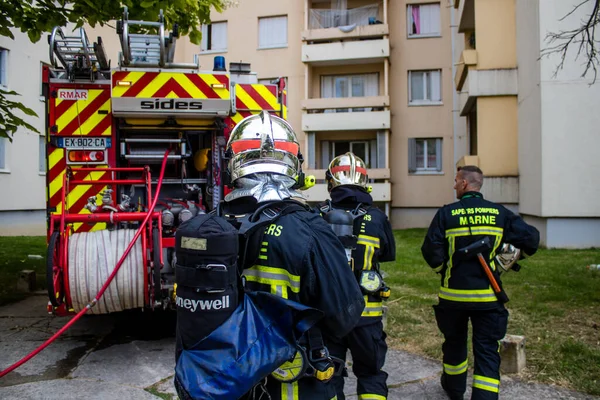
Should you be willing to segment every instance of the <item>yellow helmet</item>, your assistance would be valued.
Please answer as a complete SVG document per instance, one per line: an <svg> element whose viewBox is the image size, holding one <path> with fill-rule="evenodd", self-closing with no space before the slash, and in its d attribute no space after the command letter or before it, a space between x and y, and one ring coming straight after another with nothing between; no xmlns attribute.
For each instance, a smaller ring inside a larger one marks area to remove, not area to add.
<svg viewBox="0 0 600 400"><path fill-rule="evenodd" d="M285 120L264 111L259 114L246 117L235 127L230 136L227 146L227 152L230 159L228 166L231 182L248 175L259 173L272 173L284 175L296 179L301 170L302 155L299 150L299 143L295 133L290 125Z"/></svg>
<svg viewBox="0 0 600 400"><path fill-rule="evenodd" d="M328 191L331 191L333 188L344 185L349 185L356 186L367 189L367 184L368 178L366 166L363 160L352 153L348 152L335 158L332 160L326 173L326 179L328 183Z"/></svg>

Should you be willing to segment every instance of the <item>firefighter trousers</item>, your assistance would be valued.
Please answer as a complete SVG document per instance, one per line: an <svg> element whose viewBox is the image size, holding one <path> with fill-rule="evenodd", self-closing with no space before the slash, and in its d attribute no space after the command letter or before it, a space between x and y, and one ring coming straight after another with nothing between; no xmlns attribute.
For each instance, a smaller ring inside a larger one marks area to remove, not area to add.
<svg viewBox="0 0 600 400"><path fill-rule="evenodd" d="M302 378L295 382L291 383L283 383L268 375L265 382L255 386L251 392L242 397L243 400L332 400L336 400L336 391L334 386L331 381L324 383L312 377L308 377Z"/></svg>
<svg viewBox="0 0 600 400"><path fill-rule="evenodd" d="M499 342L506 334L508 318L508 312L501 304L497 308L486 310L468 310L445 307L437 305L434 307L437 324L445 339L442 347L443 353L443 365L442 386L452 399L463 399L464 392L466 391L468 362L467 357L467 346L468 322L471 321L473 334L472 338L474 361L472 400L498 400L500 381L500 365Z"/></svg>
<svg viewBox="0 0 600 400"><path fill-rule="evenodd" d="M357 379L357 392L359 400L383 400L387 399L388 390L386 382L388 374L381 369L384 365L387 351L386 335L380 318L375 322L364 325L359 324L340 342L328 344L329 351L333 355L345 361L347 350L350 350L352 358L352 370ZM336 388L338 400L344 400L344 379L341 375L332 379Z"/></svg>

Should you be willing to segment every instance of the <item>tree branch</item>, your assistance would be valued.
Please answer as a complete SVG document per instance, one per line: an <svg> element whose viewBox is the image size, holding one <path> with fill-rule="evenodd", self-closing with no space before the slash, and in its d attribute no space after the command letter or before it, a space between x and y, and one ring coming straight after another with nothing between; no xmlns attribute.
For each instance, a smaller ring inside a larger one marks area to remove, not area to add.
<svg viewBox="0 0 600 400"><path fill-rule="evenodd" d="M594 6L593 10L587 19L582 21L582 25L576 29L548 33L545 39L550 45L540 52L540 58L547 57L557 53L560 57L560 61L553 74L555 78L559 71L563 69L567 54L570 46L577 46L577 52L574 60L578 60L583 54L586 58L584 70L581 76L582 78L586 76L591 69L593 76L592 84L596 82L600 60L598 50L598 46L599 42L595 40L596 31L596 27L600 21L600 0L594 0ZM584 0L558 21L563 21L578 9L593 0Z"/></svg>

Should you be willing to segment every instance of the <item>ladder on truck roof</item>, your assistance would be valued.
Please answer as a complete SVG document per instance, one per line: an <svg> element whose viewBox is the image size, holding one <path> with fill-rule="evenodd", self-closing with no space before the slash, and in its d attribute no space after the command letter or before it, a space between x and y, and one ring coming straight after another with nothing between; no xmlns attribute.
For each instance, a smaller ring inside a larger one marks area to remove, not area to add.
<svg viewBox="0 0 600 400"><path fill-rule="evenodd" d="M117 22L117 33L119 34L122 51L119 58L119 67L141 67L145 68L150 67L192 69L199 69L199 63L174 63L176 40L179 36L178 27L177 23L173 26L173 30L168 37L165 34L165 22L162 8L160 11L158 22L140 21L128 19L128 8L124 7L123 18ZM145 33L130 33L130 28L136 29L142 31L148 31Z"/></svg>
<svg viewBox="0 0 600 400"><path fill-rule="evenodd" d="M107 71L110 70L110 62L107 58L101 38L99 36L97 42L90 44L84 28L80 27L78 31L79 35L68 36L63 32L62 28L57 26L52 31L48 38L50 49L49 57L53 66L58 69L63 68L67 73L69 79L73 80L76 78L87 78L93 81L97 72Z"/></svg>

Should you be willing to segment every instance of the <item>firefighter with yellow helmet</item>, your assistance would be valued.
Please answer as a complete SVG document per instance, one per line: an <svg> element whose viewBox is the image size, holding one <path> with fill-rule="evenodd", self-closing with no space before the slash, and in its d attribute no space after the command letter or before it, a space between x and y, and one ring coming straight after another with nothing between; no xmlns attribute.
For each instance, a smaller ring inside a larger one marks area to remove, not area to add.
<svg viewBox="0 0 600 400"><path fill-rule="evenodd" d="M323 318L301 338L298 351L294 357L272 373L260 387L268 393L270 399L328 400L335 399L336 391L331 379L343 370L343 362L330 357L328 349L329 343L345 336L359 320L365 302L352 272L346 266L346 259L343 248L330 228L321 217L302 202L295 200L303 196L296 190L303 186L301 165L302 159L296 134L286 121L265 112L241 120L232 132L227 145L228 170L232 191L226 195L223 207L225 215L243 216L249 214L258 218L276 218L274 223L268 225L259 241L248 246L241 266L246 288L253 291L265 291L323 311ZM247 398L260 397L254 389Z"/></svg>
<svg viewBox="0 0 600 400"><path fill-rule="evenodd" d="M389 298L390 290L385 284L380 269L380 261L395 261L395 242L390 222L385 214L378 207L374 206L372 197L369 193L367 168L362 159L350 152L333 158L326 173L326 179L331 200L320 207L321 215L330 222L339 237L344 220L351 216L353 241L348 239L351 233L344 234L341 238L349 256L348 262L362 291L366 305L358 324L347 336L330 346L331 353L337 357L344 359L348 348L351 352L353 361L352 368L357 380L357 393L359 399L372 399L383 400L387 398L387 373L382 370L387 350L386 335L383 329L382 320L383 311L382 300ZM343 390L344 382L342 377L334 377L338 400L345 399Z"/></svg>

